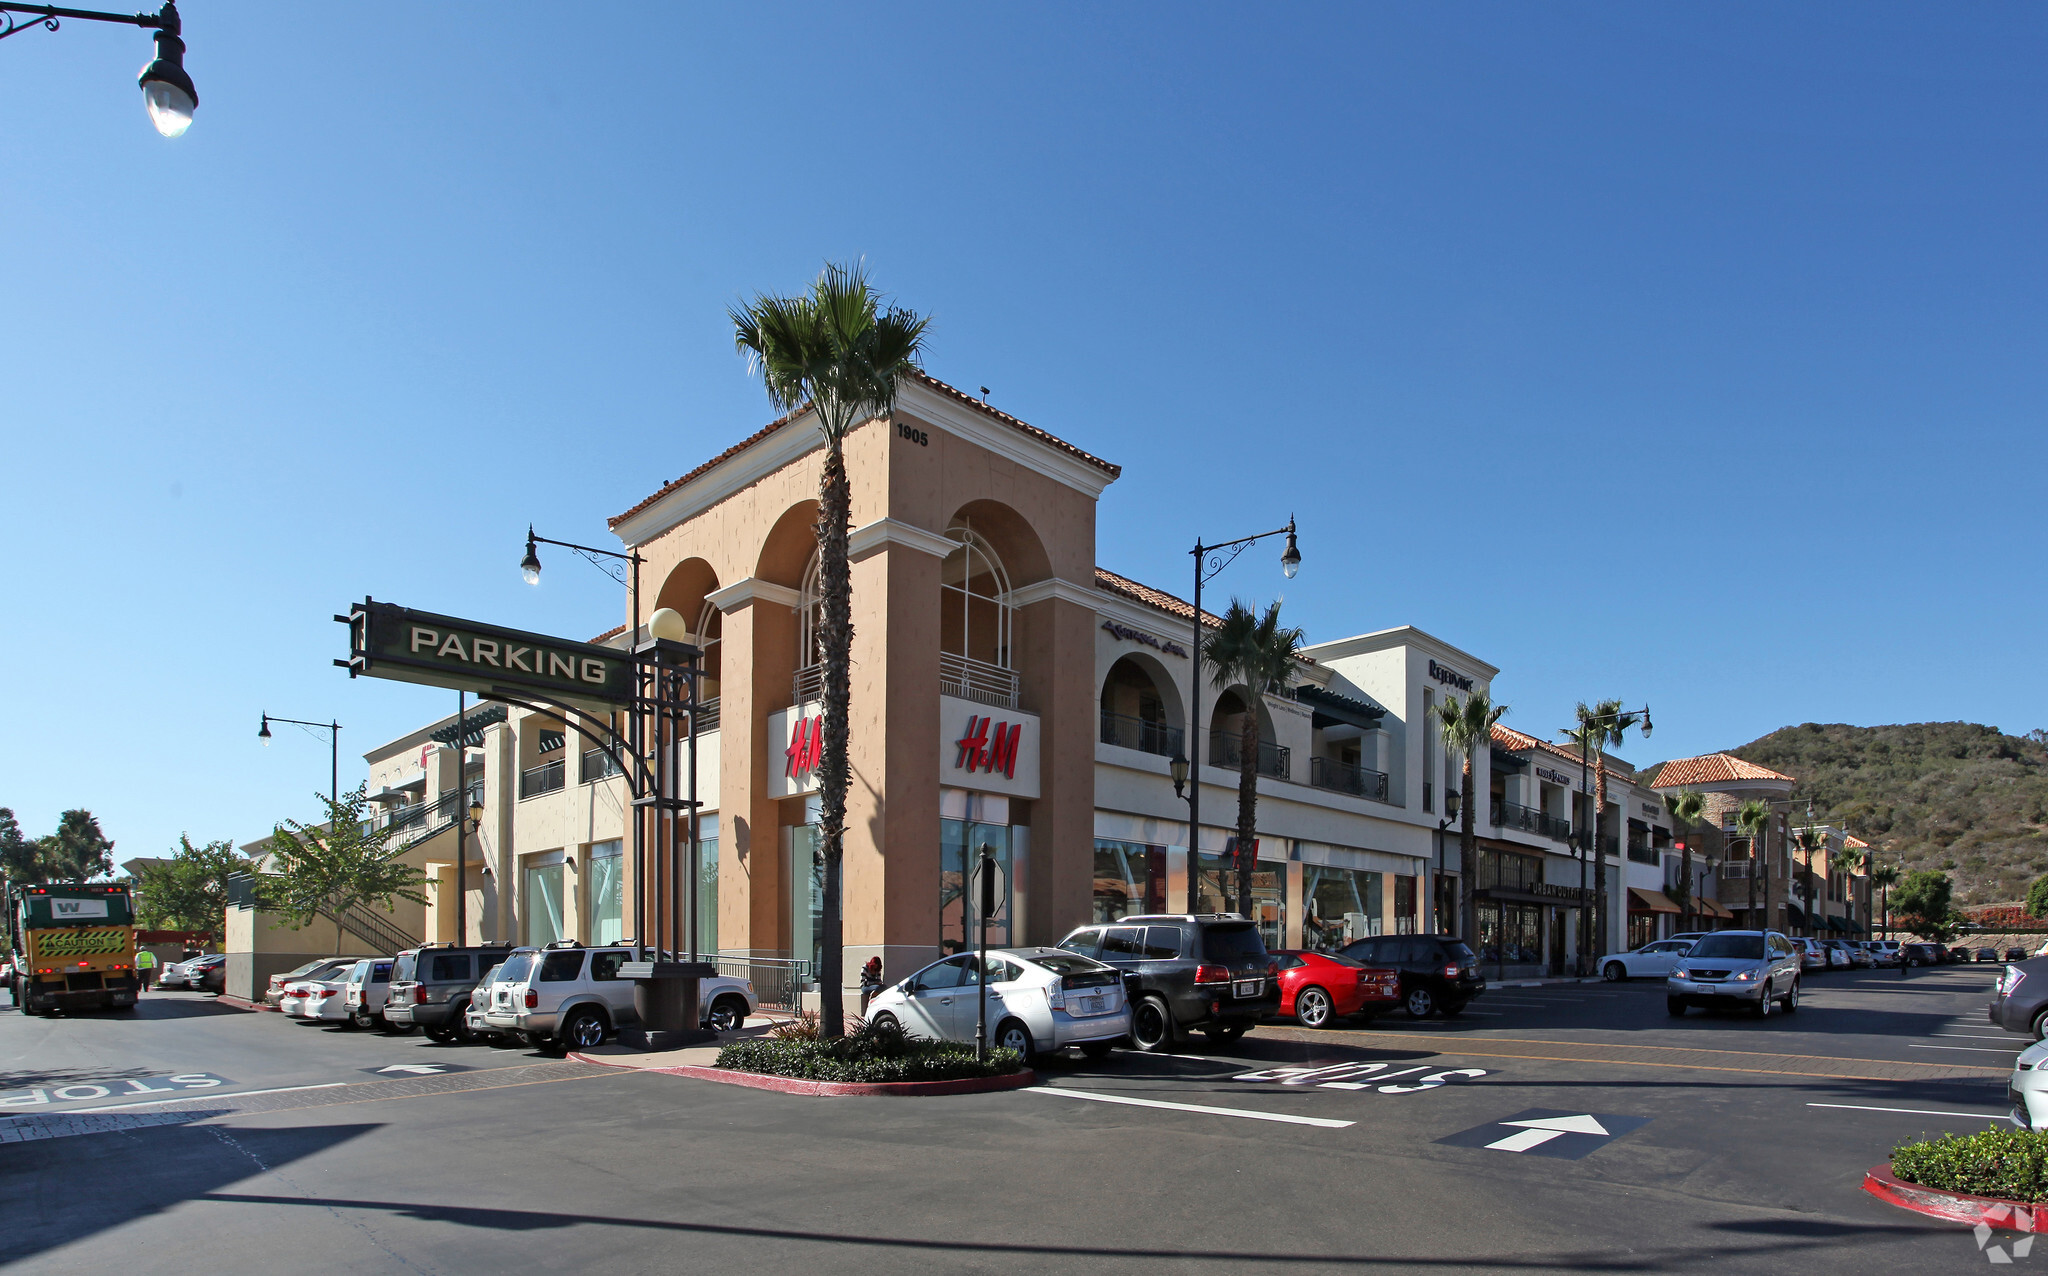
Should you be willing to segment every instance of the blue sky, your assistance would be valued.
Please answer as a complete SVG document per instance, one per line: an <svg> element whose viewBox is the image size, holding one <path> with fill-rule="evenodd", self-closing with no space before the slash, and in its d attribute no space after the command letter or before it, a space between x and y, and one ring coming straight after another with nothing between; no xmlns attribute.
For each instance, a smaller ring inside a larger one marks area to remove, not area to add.
<svg viewBox="0 0 2048 1276"><path fill-rule="evenodd" d="M618 587L561 553L536 591L516 573L522 531L602 542L605 520L771 415L731 348L724 306L747 291L798 289L824 259L862 256L901 302L935 316L930 371L1126 467L1099 510L1103 564L1184 592L1188 544L1300 520L1305 565L1285 609L1316 640L1411 622L1498 664L1512 726L1548 735L1583 697L1651 703L1658 735L1622 751L1639 762L1735 745L1789 722L1983 719L2014 732L2048 724L2033 522L2041 501L2047 15L2023 5L906 6L292 6L193 0L184 9L198 120L176 143L151 132L132 78L150 46L136 30L73 21L0 43L4 487L0 511L0 798L37 834L73 805L94 809L124 856L162 852L179 834L252 839L282 815L309 817L328 776L325 735L254 740L259 712L343 722L343 784L362 778L361 751L452 708L452 693L344 678L336 613L363 595L580 637L623 618ZM1284 583L1257 551L1213 587L1264 599Z"/></svg>

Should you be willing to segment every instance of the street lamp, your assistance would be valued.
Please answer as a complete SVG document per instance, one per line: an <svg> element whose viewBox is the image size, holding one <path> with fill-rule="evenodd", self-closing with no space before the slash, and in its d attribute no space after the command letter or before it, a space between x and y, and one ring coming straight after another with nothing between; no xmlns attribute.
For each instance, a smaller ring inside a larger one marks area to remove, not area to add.
<svg viewBox="0 0 2048 1276"><path fill-rule="evenodd" d="M1200 779L1199 703L1201 695L1201 674L1203 630L1202 589L1207 580L1214 578L1251 544L1270 537L1284 534L1287 539L1280 562L1284 576L1292 580L1300 570L1301 558L1297 543L1295 521L1292 516L1285 527L1206 547L1199 538L1191 551L1196 566L1192 609L1191 692L1189 700L1187 737L1188 761L1175 760L1173 766L1177 796L1192 772L1193 779L1186 797L1190 807L1187 882L1187 906L1190 913L1196 912L1200 869L1199 829Z"/></svg>
<svg viewBox="0 0 2048 1276"><path fill-rule="evenodd" d="M338 804L338 733L341 728L337 722L321 723L281 718L271 718L266 712L262 714L258 737L267 748L273 737L269 725L274 722L298 725L309 728L328 730L331 734L331 778L330 801Z"/></svg>
<svg viewBox="0 0 2048 1276"><path fill-rule="evenodd" d="M198 101L196 90L182 63L186 47L181 37L181 20L174 3L165 2L158 13L126 15L45 5L0 3L1 38L39 25L54 32L64 18L116 23L155 30L156 57L141 70L137 82L144 95L146 109L156 130L167 139L182 136L190 126ZM28 22L18 21L16 14L29 16Z"/></svg>

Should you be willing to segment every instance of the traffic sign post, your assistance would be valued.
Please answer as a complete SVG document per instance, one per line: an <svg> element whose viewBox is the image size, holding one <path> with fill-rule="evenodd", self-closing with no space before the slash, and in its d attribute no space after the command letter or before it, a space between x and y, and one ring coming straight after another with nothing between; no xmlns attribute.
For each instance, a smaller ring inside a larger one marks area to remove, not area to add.
<svg viewBox="0 0 2048 1276"><path fill-rule="evenodd" d="M977 886L976 897L978 937L977 978L978 1003L977 1011L976 1060L986 1059L987 1043L987 930L989 918L995 910L1000 896L1000 868L995 859L992 845L984 842L979 848L979 858L976 872Z"/></svg>

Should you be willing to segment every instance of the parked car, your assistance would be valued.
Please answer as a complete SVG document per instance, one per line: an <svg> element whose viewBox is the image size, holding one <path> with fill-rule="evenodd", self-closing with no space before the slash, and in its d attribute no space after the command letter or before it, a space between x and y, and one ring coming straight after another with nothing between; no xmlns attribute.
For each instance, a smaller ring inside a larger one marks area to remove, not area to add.
<svg viewBox="0 0 2048 1276"><path fill-rule="evenodd" d="M2006 949L2004 955L2004 960L2008 962L2022 961L2027 959L2027 954L2024 948L2019 946L2013 946Z"/></svg>
<svg viewBox="0 0 2048 1276"><path fill-rule="evenodd" d="M1278 974L1280 993L1279 1016L1292 1017L1306 1027L1323 1027L1339 1017L1361 1016L1367 1023L1379 1014L1401 1006L1399 970L1369 967L1341 954L1292 949L1271 951Z"/></svg>
<svg viewBox="0 0 2048 1276"><path fill-rule="evenodd" d="M1171 1051L1177 1036L1198 1029L1219 1045L1234 1042L1261 1019L1277 1013L1280 999L1277 977L1256 925L1238 913L1127 916L1112 924L1079 927L1062 940L1058 947L1103 962L1124 974L1131 1003L1133 1041L1141 1051Z"/></svg>
<svg viewBox="0 0 2048 1276"><path fill-rule="evenodd" d="M1719 931L1698 942L1667 979L1667 1009L1673 1016L1683 1016L1690 1007L1746 1007L1761 1018L1770 1015L1775 1005L1788 1013L1796 1011L1805 958L1795 943L1779 932Z"/></svg>
<svg viewBox="0 0 2048 1276"><path fill-rule="evenodd" d="M1027 1062L1039 1054L1077 1045L1091 1059L1100 1059L1132 1034L1132 1012L1122 972L1113 966L1066 949L1033 947L990 950L987 955L986 1022L991 1044L1017 1051ZM870 1022L895 1024L911 1035L949 1041L975 1041L977 1021L983 1021L979 958L972 953L938 961L875 994L864 1016Z"/></svg>
<svg viewBox="0 0 2048 1276"><path fill-rule="evenodd" d="M2048 1035L2048 957L2036 957L2008 965L1995 986L1988 1008L1989 1021L2009 1032L2027 1034L2039 1041Z"/></svg>
<svg viewBox="0 0 2048 1276"><path fill-rule="evenodd" d="M1972 959L1972 951L1969 947L1958 945L1947 950L1950 960L1957 963L1969 963Z"/></svg>
<svg viewBox="0 0 2048 1276"><path fill-rule="evenodd" d="M1838 964L1844 969L1867 968L1871 965L1870 958L1855 945L1847 941L1839 940L1824 941L1831 954L1831 958L1839 958Z"/></svg>
<svg viewBox="0 0 2048 1276"><path fill-rule="evenodd" d="M196 986L197 990L213 993L217 995L225 993L225 980L228 967L224 957L222 961L203 967L198 974Z"/></svg>
<svg viewBox="0 0 2048 1276"><path fill-rule="evenodd" d="M211 968L225 965L226 958L224 954L208 954L166 966L157 982L160 989L180 988L185 989L201 988L205 972Z"/></svg>
<svg viewBox="0 0 2048 1276"><path fill-rule="evenodd" d="M387 1001L390 981L394 960L385 957L360 960L352 969L345 984L342 1002L343 1014L352 1025L359 1028L387 1025L382 1013Z"/></svg>
<svg viewBox="0 0 2048 1276"><path fill-rule="evenodd" d="M457 946L451 943L436 943L402 951L395 957L384 1015L396 1027L420 1026L431 1040L444 1043L462 1038L466 1034L465 1011L480 975L492 965L505 960L512 950L509 945Z"/></svg>
<svg viewBox="0 0 2048 1276"><path fill-rule="evenodd" d="M2048 1128L2048 1041L2038 1041L2018 1054L2008 1084L2008 1099L2012 1106L2009 1118L2012 1123L2026 1129L2038 1131Z"/></svg>
<svg viewBox="0 0 2048 1276"><path fill-rule="evenodd" d="M1823 971L1829 969L1831 964L1826 947L1818 940L1811 938L1794 938L1789 941L1794 947L1799 957L1802 972Z"/></svg>
<svg viewBox="0 0 2048 1276"><path fill-rule="evenodd" d="M286 986L299 980L321 980L352 964L355 958L320 958L307 962L292 970L271 976L263 999L266 1005L280 1009Z"/></svg>
<svg viewBox="0 0 2048 1276"><path fill-rule="evenodd" d="M344 1006L344 996L351 973L362 959L353 959L338 969L326 971L321 978L300 980L288 984L279 1006L288 1017L316 1021L341 1022L347 1018Z"/></svg>
<svg viewBox="0 0 2048 1276"><path fill-rule="evenodd" d="M1875 965L1881 967L1900 965L1902 958L1901 950L1902 946L1898 941L1884 940L1868 941L1867 947L1870 951Z"/></svg>
<svg viewBox="0 0 2048 1276"><path fill-rule="evenodd" d="M1454 1017L1486 989L1486 982L1473 950L1460 939L1447 935L1372 936L1351 943L1339 951L1368 966L1396 968L1400 973L1403 1004L1410 1017L1421 1018L1437 1013Z"/></svg>
<svg viewBox="0 0 2048 1276"><path fill-rule="evenodd" d="M491 988L504 967L502 962L491 967L476 984L463 1011L466 1033L472 1041L480 1040L495 1046L523 1044L523 1040L509 1030L502 1030L488 1022L488 1011L491 1000Z"/></svg>
<svg viewBox="0 0 2048 1276"><path fill-rule="evenodd" d="M1640 977L1665 977L1697 940L1673 938L1648 943L1630 952L1612 955L1603 960L1602 977L1611 982Z"/></svg>
<svg viewBox="0 0 2048 1276"><path fill-rule="evenodd" d="M1997 950L1991 947L1982 947L1975 950L1974 957L1975 962L1981 963L1988 962L1995 962L1999 960L1999 955Z"/></svg>
<svg viewBox="0 0 2048 1276"><path fill-rule="evenodd" d="M623 945L589 948L562 940L542 950L518 949L508 954L492 983L484 1021L495 1030L511 1033L542 1050L557 1053L599 1045L617 1028L638 1023L633 982L620 978L619 969L634 957L634 949ZM750 981L715 975L700 982L699 994L704 1024L721 1031L741 1025L757 1005Z"/></svg>
<svg viewBox="0 0 2048 1276"><path fill-rule="evenodd" d="M1945 950L1936 945L1924 943L1910 943L1902 946L1903 959L1908 967L1914 966L1943 964L1945 958Z"/></svg>

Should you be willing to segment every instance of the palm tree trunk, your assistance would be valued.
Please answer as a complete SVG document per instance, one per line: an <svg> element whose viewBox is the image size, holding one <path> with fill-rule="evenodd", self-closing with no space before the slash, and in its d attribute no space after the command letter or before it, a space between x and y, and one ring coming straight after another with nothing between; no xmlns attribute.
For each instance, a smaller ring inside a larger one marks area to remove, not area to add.
<svg viewBox="0 0 2048 1276"><path fill-rule="evenodd" d="M1256 848L1257 767L1259 746L1258 721L1255 709L1248 703L1240 735L1240 767L1236 849L1237 871L1237 911L1252 917L1252 882Z"/></svg>
<svg viewBox="0 0 2048 1276"><path fill-rule="evenodd" d="M840 439L829 438L821 485L821 503L816 533L820 548L820 573L824 710L822 747L819 765L820 829L824 872L819 964L820 1030L827 1037L843 1036L845 1026L842 998L842 872L845 813L850 774L849 741L850 655L852 636L848 551L850 488Z"/></svg>
<svg viewBox="0 0 2048 1276"><path fill-rule="evenodd" d="M1608 916L1609 902L1606 896L1606 874L1605 851L1602 843L1601 826L1604 816L1607 781L1603 759L1596 753L1595 764L1595 801L1592 815L1592 846L1594 857L1595 912L1597 931L1593 951L1596 962L1608 952Z"/></svg>
<svg viewBox="0 0 2048 1276"><path fill-rule="evenodd" d="M1463 763L1460 827L1461 872L1460 879L1462 938L1470 945L1474 945L1477 937L1476 903L1476 844L1474 802L1472 791L1472 762L1469 748Z"/></svg>
<svg viewBox="0 0 2048 1276"><path fill-rule="evenodd" d="M1686 841L1682 851L1682 881L1685 891L1682 909L1681 932L1690 932L1692 928L1694 879L1691 875L1693 835L1689 828L1686 832Z"/></svg>

